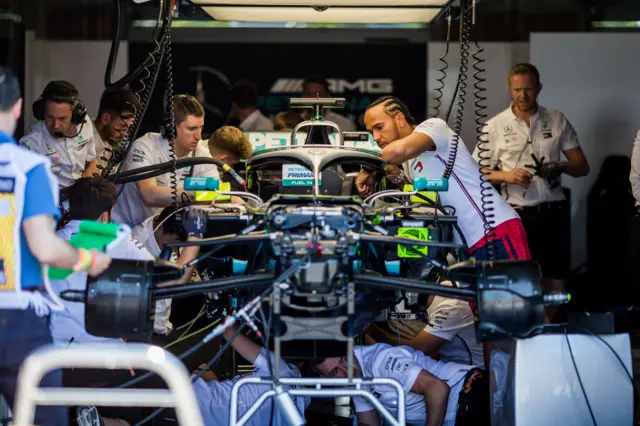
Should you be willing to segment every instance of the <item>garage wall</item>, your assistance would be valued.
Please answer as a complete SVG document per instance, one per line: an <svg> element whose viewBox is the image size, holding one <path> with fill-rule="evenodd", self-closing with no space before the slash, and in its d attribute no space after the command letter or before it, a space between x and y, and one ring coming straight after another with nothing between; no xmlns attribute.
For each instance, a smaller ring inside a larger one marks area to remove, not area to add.
<svg viewBox="0 0 640 426"><path fill-rule="evenodd" d="M77 87L81 97L85 103L90 115L96 114L99 104L99 100L104 87L104 75L110 50L111 43L106 41L59 41L37 40L33 31L26 31L25 78L25 131L36 121L31 114L31 105L41 93L47 83L52 80L68 80ZM122 42L114 73L114 80L124 75L128 69L128 43Z"/></svg>
<svg viewBox="0 0 640 426"><path fill-rule="evenodd" d="M640 91L640 80L637 73L640 68L640 57L636 54L640 39L640 34L602 34L582 33L578 34L533 34L531 40L531 60L539 67L544 86L539 103L563 112L577 131L583 149L592 168L589 177L578 179L563 176L563 184L572 190L572 233L573 267L578 266L586 260L586 222L588 193L597 178L603 161L607 156L616 154L631 155L634 137L640 125L640 103L637 96Z"/></svg>
<svg viewBox="0 0 640 426"><path fill-rule="evenodd" d="M529 43L482 43L484 62L483 66L487 71L483 76L488 80L483 84L487 89L484 95L488 99L484 102L487 107L485 111L489 118L504 110L509 104L511 99L507 87L509 70L515 64L521 62L529 62ZM461 132L462 138L467 146L471 150L475 147L476 141L475 109L474 102L473 58L471 56L475 51L473 45L470 50L467 95L464 111L464 119ZM455 89L458 70L460 62L460 50L459 43L451 43L449 48L447 76L443 93L441 112L441 118L445 116ZM436 80L442 74L437 70L444 65L438 60L445 53L446 43L434 42L428 45L428 74L429 94L428 99L432 100L436 94L434 89L439 86ZM449 124L453 126L457 103L453 110Z"/></svg>

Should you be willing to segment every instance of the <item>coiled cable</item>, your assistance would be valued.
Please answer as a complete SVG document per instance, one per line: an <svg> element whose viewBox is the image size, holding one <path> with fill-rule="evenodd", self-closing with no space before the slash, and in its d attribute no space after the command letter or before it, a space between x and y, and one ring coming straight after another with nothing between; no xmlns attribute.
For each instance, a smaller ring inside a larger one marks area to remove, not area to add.
<svg viewBox="0 0 640 426"><path fill-rule="evenodd" d="M169 24L165 38L165 59L164 64L166 72L166 90L165 92L166 98L164 120L164 134L169 143L169 156L173 166L169 177L171 191L172 205L177 207L179 200L177 185L176 163L177 159L175 149L176 128L175 124L174 101L174 93L173 72L171 46L171 30ZM166 14L171 15L171 11L169 9Z"/></svg>
<svg viewBox="0 0 640 426"><path fill-rule="evenodd" d="M444 179L449 179L453 171L456 159L464 115L464 105L466 100L467 76L468 69L469 45L471 29L471 24L472 12L470 7L466 7L466 2L462 1L462 7L463 7L460 20L460 66L458 78L459 93L458 97L456 115L454 121L453 129L454 134L451 141L451 147L443 176Z"/></svg>
<svg viewBox="0 0 640 426"><path fill-rule="evenodd" d="M451 23L452 19L451 14L451 10L450 7L448 11L447 24L447 32L445 52L438 60L444 65L436 70L442 75L436 79L438 86L434 89L436 93L434 100L433 112L432 117L437 118L440 116L440 108L442 105L443 90L445 87L445 82L447 75L446 71L448 68L448 63L446 59L449 53L451 30Z"/></svg>
<svg viewBox="0 0 640 426"><path fill-rule="evenodd" d="M486 88L484 84L486 80L485 76L486 70L482 64L486 61L483 57L484 49L478 44L476 25L476 0L473 0L471 31L475 49L472 57L474 61L473 68L475 107L477 142L479 154L481 197L481 207L484 225L485 245L487 249L488 260L496 260L497 250L495 245L496 235L494 231L495 227L494 201L495 191L487 176L490 165L490 150L487 145L489 144L488 135L486 128L486 120L488 116L486 113L486 103L487 97L485 96Z"/></svg>

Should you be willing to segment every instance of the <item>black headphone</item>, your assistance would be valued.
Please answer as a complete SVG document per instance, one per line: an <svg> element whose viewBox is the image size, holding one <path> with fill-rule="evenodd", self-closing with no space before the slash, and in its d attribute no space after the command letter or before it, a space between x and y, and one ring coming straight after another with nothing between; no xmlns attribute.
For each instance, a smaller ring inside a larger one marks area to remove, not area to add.
<svg viewBox="0 0 640 426"><path fill-rule="evenodd" d="M78 97L78 91L72 84L65 81L50 81L47 85L38 99L33 103L32 108L34 117L39 121L43 121L45 117L45 102L52 101L62 103L70 103L72 106L72 113L71 122L75 125L80 125L84 123L87 113L85 105Z"/></svg>

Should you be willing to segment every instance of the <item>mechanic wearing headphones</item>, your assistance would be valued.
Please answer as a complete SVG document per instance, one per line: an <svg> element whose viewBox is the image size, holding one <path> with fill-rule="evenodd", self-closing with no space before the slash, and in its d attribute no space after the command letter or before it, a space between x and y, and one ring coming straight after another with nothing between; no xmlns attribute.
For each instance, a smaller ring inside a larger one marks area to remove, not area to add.
<svg viewBox="0 0 640 426"><path fill-rule="evenodd" d="M381 343L371 345L354 347L354 377L390 378L398 381L405 391L406 421L409 425L447 426L490 425L489 396L489 385L487 377L482 370L467 365L437 361L408 346L392 346ZM348 378L347 357L335 357L311 361L311 366L323 376L331 378ZM359 425L380 426L380 416L373 406L363 398L354 397L356 415ZM367 386L382 405L393 414L397 409L396 392L386 385Z"/></svg>
<svg viewBox="0 0 640 426"><path fill-rule="evenodd" d="M156 177L146 179L133 183L125 184L122 194L118 199L114 213L114 221L134 227L142 224L144 220L154 215L154 209L172 205L171 172ZM204 124L204 110L200 103L191 95L175 95L174 100L174 112L176 131L176 138L174 142L176 160L188 157L211 157L208 151L201 143L201 135ZM161 133L148 133L135 141L122 167L124 171L171 161L171 151L169 142ZM216 165L210 164L204 164L176 170L178 197L184 192L181 180L188 176L220 178Z"/></svg>
<svg viewBox="0 0 640 426"><path fill-rule="evenodd" d="M187 230L178 225L175 216L183 209L173 206L169 206L162 210L159 215L155 215L148 218L140 225L134 228L131 236L154 257L159 257L164 246L182 241L198 241L205 237L207 225L206 213L199 209L190 209L185 220L190 220L188 234L185 233ZM172 299L162 299L155 302L154 333L160 336L169 336L173 329L173 325L170 321ZM200 252L200 246L188 246L172 253L170 260L179 266L183 266L197 257ZM186 283L192 277L194 266L186 270L179 283ZM201 224L198 233L193 228L196 224L197 217Z"/></svg>
<svg viewBox="0 0 640 426"><path fill-rule="evenodd" d="M365 112L365 124L380 148L383 160L393 165L403 165L404 172L411 182L420 177L429 179L442 177L451 152L454 133L442 119L431 118L418 125L403 102L392 96L385 96L373 102ZM441 204L453 207L461 230L472 255L478 260L489 260L489 254L484 236L485 222L482 210L481 175L478 165L460 138L458 145L457 155L449 183L449 190L440 193ZM530 259L527 238L519 216L508 203L503 200L495 190L491 189L495 256L496 259ZM367 194L373 190L374 175L362 169L356 181L356 185L360 193Z"/></svg>
<svg viewBox="0 0 640 426"><path fill-rule="evenodd" d="M559 179L563 173L573 177L586 176L589 172L588 162L579 144L576 132L562 113L538 105L537 99L542 87L538 70L532 64L518 64L511 69L509 76L509 88L513 101L507 109L488 121L486 127L487 137L486 152L481 154L481 145L475 148L474 156L479 162L481 156L486 157L489 169L488 180L492 183L501 185L503 198L519 213L526 231L532 256L541 266L545 292L565 292L565 282L570 272L570 230L566 219L569 214ZM557 305L545 308L550 320L557 311ZM563 162L559 161L561 152L568 160Z"/></svg>
<svg viewBox="0 0 640 426"><path fill-rule="evenodd" d="M331 97L329 83L327 79L319 75L309 75L304 80L302 87L303 90L302 97L307 98L326 98ZM353 131L357 130L356 124L351 120L344 116L334 112L330 109L323 109L322 114L325 120L332 122L338 125L342 132L349 131ZM304 119L308 120L312 118L309 110L306 110L301 114Z"/></svg>
<svg viewBox="0 0 640 426"><path fill-rule="evenodd" d="M483 346L477 341L474 315L468 303L460 300L431 295L426 303L428 323L416 320L406 321L389 321L380 325L373 323L366 329L366 334L376 342L410 346L435 359L439 359L445 362L453 362L461 364L474 365L485 369ZM416 337L406 338L398 337L399 331L396 327L404 327L404 334ZM439 285L452 286L451 281L444 281Z"/></svg>
<svg viewBox="0 0 640 426"><path fill-rule="evenodd" d="M62 188L66 188L82 176L90 176L98 172L96 156L96 148L90 119L74 85L66 81L52 81L47 84L41 96L33 103L33 115L38 121L19 142L21 146L48 157L52 163L52 171L56 176Z"/></svg>
<svg viewBox="0 0 640 426"><path fill-rule="evenodd" d="M106 89L101 96L98 113L96 117L93 121L94 133L94 138L99 167L104 168L114 152L127 134L129 128L132 124L136 113L139 107L139 101L136 95L132 91L127 88L113 90ZM118 161L114 159L113 166L117 165Z"/></svg>
<svg viewBox="0 0 640 426"><path fill-rule="evenodd" d="M12 136L21 113L22 102L18 80L9 70L0 67L0 229L2 229L0 252L0 392L12 407L14 402L19 368L28 354L39 347L52 342L48 324L50 310L61 309L61 302L53 295L47 279L47 269L42 265L50 265L57 268L88 272L92 276L98 275L108 268L111 261L110 257L97 251L77 250L55 235L54 220L58 215L58 186L56 177L51 173L50 159L17 146ZM63 407L37 406L34 424L43 425L67 425L67 416ZM41 383L42 387L58 387L62 384L60 370L46 374Z"/></svg>

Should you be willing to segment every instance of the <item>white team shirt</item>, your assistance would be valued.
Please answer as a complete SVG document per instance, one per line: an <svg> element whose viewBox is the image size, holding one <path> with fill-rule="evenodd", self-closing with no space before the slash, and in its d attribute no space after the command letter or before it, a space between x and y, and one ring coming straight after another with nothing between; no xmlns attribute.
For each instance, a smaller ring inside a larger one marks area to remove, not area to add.
<svg viewBox="0 0 640 426"><path fill-rule="evenodd" d="M433 300L427 309L428 317L428 322L424 330L430 334L446 340L447 342L441 346L439 351L441 361L474 365L484 369L484 354L482 344L477 342L474 316L468 303L464 301L438 296L434 296ZM451 282L442 282L441 285L451 286Z"/></svg>
<svg viewBox="0 0 640 426"><path fill-rule="evenodd" d="M171 161L169 142L157 133L148 133L135 141L122 167L123 171L149 166ZM125 185L116 205L113 216L114 222L126 224L133 228L139 225L145 220L161 210L148 207L144 204L136 183L130 183ZM219 178L219 174L216 166L212 164L196 165L193 171L193 177L212 177ZM212 157L207 149L199 144L194 152L188 154L182 158L192 157ZM184 178L190 174L191 167L176 170L176 177L178 181L179 193ZM158 186L169 187L171 172L155 177Z"/></svg>
<svg viewBox="0 0 640 426"><path fill-rule="evenodd" d="M388 378L397 380L405 391L406 420L408 424L424 425L427 417L426 407L423 395L410 392L421 370L425 370L448 384L450 390L444 426L453 426L456 419L459 394L464 384L464 378L472 366L437 361L408 346L394 346L380 343L368 346L355 346L355 356L362 369L362 377ZM375 395L380 403L393 415L397 415L397 394L392 387L377 386L367 386L369 391ZM363 398L357 397L354 400L356 412L363 412L374 410L373 406Z"/></svg>
<svg viewBox="0 0 640 426"><path fill-rule="evenodd" d="M635 139L632 153L631 162L630 181L633 195L636 201L636 206L640 205L640 131L638 131Z"/></svg>
<svg viewBox="0 0 640 426"><path fill-rule="evenodd" d="M481 173L478 165L469 152L461 138L459 138L456 160L453 167L453 172L449 180L449 190L440 194L440 200L443 205L452 206L456 211L459 226L465 238L469 249L484 237L484 218L482 212ZM452 147L451 143L454 133L442 119L430 118L416 127L415 131L429 136L434 142L436 147L435 151L428 151L421 154L416 158L403 163L405 174L412 182L418 178L439 178L443 176L446 164ZM513 208L494 190L490 189L494 219L494 228L510 219L520 218ZM456 233L456 242L460 242Z"/></svg>
<svg viewBox="0 0 640 426"><path fill-rule="evenodd" d="M156 216L153 216L146 219L143 223L132 230L132 238L148 251L154 258L158 257L161 253L161 249L156 241L153 227L153 223ZM168 335L173 329L173 325L170 321L172 299L160 299L155 302L155 311L153 328L155 333L163 335ZM171 262L176 262L177 258L172 254Z"/></svg>
<svg viewBox="0 0 640 426"><path fill-rule="evenodd" d="M233 379L220 382L214 381L206 382L199 377L193 385L205 426L225 426L229 424L229 416L231 393L234 384L241 378L246 376L237 376ZM270 385L247 384L241 387L238 394L238 420L253 405L263 393L271 389ZM273 399L269 398L245 425L252 426L260 426L269 425L271 416ZM273 375L269 370L267 356L271 357L273 367L274 355L263 348L254 363L255 370L247 376L268 377ZM280 378L300 378L300 373L297 368L281 359ZM277 406L273 406L273 417L273 426L284 426L288 425ZM297 397L294 402L303 418L306 407L311 403L309 397Z"/></svg>
<svg viewBox="0 0 640 426"><path fill-rule="evenodd" d="M530 119L530 128L524 119L516 117L511 106L488 121L486 127L488 144L484 144L485 148L490 150L483 154L490 169L498 168L499 170L506 171L522 168L534 173L532 169L524 166L535 164L532 158L533 153L540 161L544 156L544 162L559 162L561 152L578 147L579 143L577 133L566 118L561 112L539 106L537 111ZM526 185L512 184L502 184L502 195L511 204L521 206L531 206L546 202L561 201L565 199L564 194L560 186L552 190L546 179L535 175L525 192ZM480 163L480 150L477 145L473 154L475 159Z"/></svg>
<svg viewBox="0 0 640 426"><path fill-rule="evenodd" d="M89 334L85 329L85 303L63 301L66 310L60 312L52 311L50 318L50 330L54 344L61 345L95 343L122 343L121 339L99 337ZM126 239L106 252L114 259L122 259L146 261L153 260L153 256L145 249L139 247L132 239ZM86 272L76 272L64 280L51 280L52 289L57 293L67 290L86 290L88 276ZM79 231L80 221L72 220L66 226L57 232L58 237L68 240Z"/></svg>
<svg viewBox="0 0 640 426"><path fill-rule="evenodd" d="M61 188L68 187L81 177L86 167L86 163L93 161L96 157L96 149L93 137L93 126L88 114L77 137L57 139L51 136L47 130L44 121L40 121L32 125L28 133L19 141L19 145L45 156L51 160L51 170L57 176Z"/></svg>
<svg viewBox="0 0 640 426"><path fill-rule="evenodd" d="M257 109L240 123L238 127L244 132L254 131L261 132L272 131L274 130L273 123L268 118L263 115L259 109Z"/></svg>

